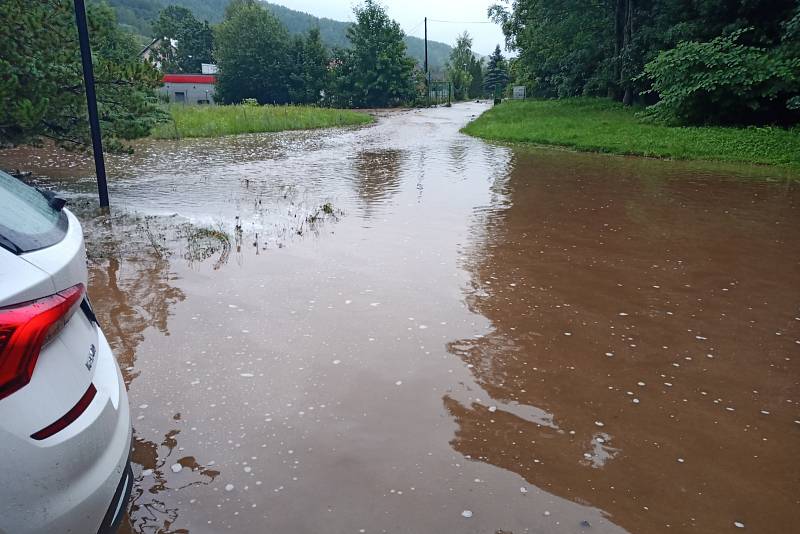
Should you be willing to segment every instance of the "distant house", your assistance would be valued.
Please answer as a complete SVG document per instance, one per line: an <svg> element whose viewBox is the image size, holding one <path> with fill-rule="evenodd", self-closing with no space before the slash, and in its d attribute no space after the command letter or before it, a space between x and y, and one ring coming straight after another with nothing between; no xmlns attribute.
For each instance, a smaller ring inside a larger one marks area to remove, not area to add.
<svg viewBox="0 0 800 534"><path fill-rule="evenodd" d="M146 46L142 49L139 55L143 60L150 63L160 70L162 67L159 57L163 57L164 51L161 50L167 47L171 50L166 51L167 57L175 54L177 50L177 40L159 37L154 39Z"/></svg>
<svg viewBox="0 0 800 534"><path fill-rule="evenodd" d="M165 74L163 78L164 85L160 90L161 93L166 95L171 102L190 104L213 104L216 79L216 75L196 74Z"/></svg>

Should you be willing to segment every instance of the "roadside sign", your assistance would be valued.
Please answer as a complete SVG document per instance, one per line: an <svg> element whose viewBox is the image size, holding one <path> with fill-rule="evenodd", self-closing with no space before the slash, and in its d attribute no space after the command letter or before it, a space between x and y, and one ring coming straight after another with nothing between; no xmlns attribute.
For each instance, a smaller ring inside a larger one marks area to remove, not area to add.
<svg viewBox="0 0 800 534"><path fill-rule="evenodd" d="M514 86L513 89L513 98L516 99L525 99L526 95L526 90L525 86Z"/></svg>

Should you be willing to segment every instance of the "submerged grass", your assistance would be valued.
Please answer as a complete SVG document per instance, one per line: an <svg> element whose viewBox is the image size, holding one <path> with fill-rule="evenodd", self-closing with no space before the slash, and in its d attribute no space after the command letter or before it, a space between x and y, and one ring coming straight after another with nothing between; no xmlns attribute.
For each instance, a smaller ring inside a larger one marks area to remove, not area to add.
<svg viewBox="0 0 800 534"><path fill-rule="evenodd" d="M636 116L636 110L605 99L593 98L575 98L559 100L508 101L494 107L463 128L465 133L485 139L526 142L538 144L562 146L584 151L676 159L737 162L785 166L800 172L800 128L788 129L769 127L731 128L727 127L672 127L643 121Z"/></svg>
<svg viewBox="0 0 800 534"><path fill-rule="evenodd" d="M233 105L197 106L173 105L168 108L171 119L155 128L151 135L157 139L216 137L236 134L284 131L367 124L375 120L368 114L348 110L302 106L265 106Z"/></svg>

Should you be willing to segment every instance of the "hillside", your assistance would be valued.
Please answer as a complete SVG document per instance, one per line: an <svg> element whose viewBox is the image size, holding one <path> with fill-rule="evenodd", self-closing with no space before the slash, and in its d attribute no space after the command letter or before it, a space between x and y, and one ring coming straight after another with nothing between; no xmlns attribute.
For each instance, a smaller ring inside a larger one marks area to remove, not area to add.
<svg viewBox="0 0 800 534"><path fill-rule="evenodd" d="M116 9L119 22L136 33L150 36L150 22L155 19L159 11L167 5L181 5L191 10L198 19L216 23L221 20L228 0L107 0ZM265 2L267 6L287 28L290 34L304 33L314 27L319 27L323 41L328 47L346 47L350 45L345 34L349 23L315 16L278 5ZM428 46L430 68L434 71L442 69L451 51L451 47L444 43L429 41ZM405 40L409 56L422 63L424 55L424 41L416 37L406 36Z"/></svg>

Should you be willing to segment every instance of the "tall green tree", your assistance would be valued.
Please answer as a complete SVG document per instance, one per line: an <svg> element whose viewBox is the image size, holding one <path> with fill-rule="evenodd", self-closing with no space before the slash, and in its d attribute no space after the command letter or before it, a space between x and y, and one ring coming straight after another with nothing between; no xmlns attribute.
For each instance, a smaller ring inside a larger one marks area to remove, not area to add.
<svg viewBox="0 0 800 534"><path fill-rule="evenodd" d="M72 0L4 0L0 5L0 32L4 37L0 42L0 144L12 144L37 141L47 137L68 147L84 147L89 145L90 137L80 55ZM142 62L138 56L139 49L133 37L119 29L113 11L105 4L89 3L87 15L93 55L100 123L106 147L110 149L120 146L120 141L145 136L160 118L154 91L160 84L160 74L152 67Z"/></svg>
<svg viewBox="0 0 800 534"><path fill-rule="evenodd" d="M470 68L475 60L474 55L471 49L472 45L472 39L466 31L458 37L454 47L450 55L446 69L446 78L451 84L454 99L459 100L463 100L469 97L469 89L472 83L473 78Z"/></svg>
<svg viewBox="0 0 800 534"><path fill-rule="evenodd" d="M200 72L202 63L213 63L213 32L207 21L201 22L196 19L190 10L184 7L171 5L161 10L153 25L151 36L155 38L161 38L177 44L174 49L170 46L163 46L155 50L155 57L160 63L164 72L182 72L195 73Z"/></svg>
<svg viewBox="0 0 800 534"><path fill-rule="evenodd" d="M399 104L415 97L414 68L414 61L406 55L406 46L403 40L404 34L397 22L389 18L384 8L374 0L366 0L363 4L354 8L356 22L348 30L348 38L351 43L351 48L340 55L340 59L344 64L340 70L340 90L346 91L349 100L354 107L382 107Z"/></svg>
<svg viewBox="0 0 800 534"><path fill-rule="evenodd" d="M329 75L328 71L329 55L322 42L319 29L313 27L304 38L300 36L294 36L290 48L290 63L289 82L290 100L295 103L316 104L320 102L329 87Z"/></svg>
<svg viewBox="0 0 800 534"><path fill-rule="evenodd" d="M478 58L473 55L469 68L469 72L472 78L472 79L468 92L470 98L478 98L485 94L484 83L484 60Z"/></svg>
<svg viewBox="0 0 800 534"><path fill-rule="evenodd" d="M503 56L499 45L497 45L493 53L490 55L484 78L484 87L487 93L494 94L503 92L508 83L509 79L508 66L506 60Z"/></svg>
<svg viewBox="0 0 800 534"><path fill-rule="evenodd" d="M274 103L281 104L289 101L289 85L288 80L289 62L289 37L287 31L277 19L258 2L254 0L233 0L226 10L225 20L216 27L214 56L219 69L219 73L216 88L216 96L224 103L237 103L247 98L253 98L262 104Z"/></svg>

